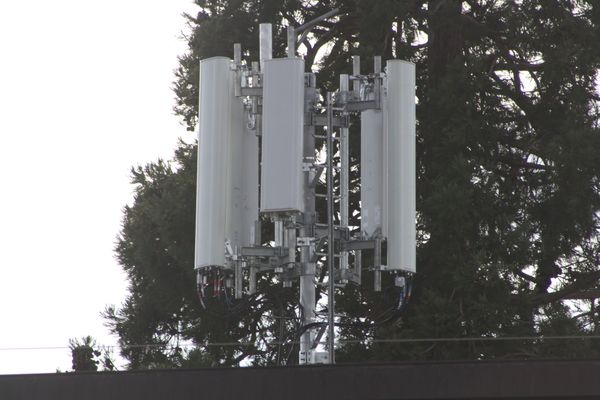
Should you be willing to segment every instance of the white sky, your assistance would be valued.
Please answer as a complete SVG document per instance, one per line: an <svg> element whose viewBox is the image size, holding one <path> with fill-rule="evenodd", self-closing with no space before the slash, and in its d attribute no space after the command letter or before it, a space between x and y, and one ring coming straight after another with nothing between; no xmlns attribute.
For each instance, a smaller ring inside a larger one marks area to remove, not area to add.
<svg viewBox="0 0 600 400"><path fill-rule="evenodd" d="M181 12L196 12L192 0L20 0L0 2L0 239L0 374L43 372L71 369L68 338L93 335L101 345L116 344L116 338L109 335L99 314L107 304L120 304L125 297L127 282L114 258L113 247L119 231L123 205L131 202L133 188L129 183L130 166L171 156L179 136L190 142L194 134L186 132L172 112L174 94L170 89L177 57L185 51L185 44L179 37L187 29ZM54 350L13 350L33 347L64 347Z"/></svg>

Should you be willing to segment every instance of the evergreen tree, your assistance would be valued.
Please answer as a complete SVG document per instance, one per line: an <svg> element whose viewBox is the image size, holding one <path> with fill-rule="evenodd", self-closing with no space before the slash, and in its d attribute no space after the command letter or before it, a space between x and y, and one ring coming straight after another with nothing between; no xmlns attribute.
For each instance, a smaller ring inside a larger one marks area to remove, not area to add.
<svg viewBox="0 0 600 400"><path fill-rule="evenodd" d="M69 347L72 358L72 364L73 372L93 372L98 371L99 365L103 371L112 371L116 370L113 357L112 351L110 348L102 347L98 347L94 338L90 336L86 336L79 339L73 338L69 340Z"/></svg>
<svg viewBox="0 0 600 400"><path fill-rule="evenodd" d="M370 65L373 55L411 60L417 65L417 114L418 270L410 303L398 311L393 290L373 294L366 276L362 287L348 287L338 298L342 338L353 340L340 349L338 361L563 356L598 354L594 342L506 341L448 341L382 344L376 339L447 338L572 335L595 332L599 318L593 302L600 294L598 227L600 160L594 153L599 148L597 74L600 63L600 5L591 0L542 1L442 0L369 0L309 1L196 1L202 11L190 18L189 52L181 58L175 85L176 111L193 131L197 113L198 60L215 55L230 55L234 42L241 42L248 59L258 60L258 22L271 22L274 27L274 54L284 55L285 24L299 25L338 6L343 14L318 25L305 43L307 69L318 68L318 84L323 91L335 89L338 73L350 73L350 55L361 55L364 65ZM295 340L295 291L271 285L268 277L261 280L261 294L227 307L221 303L203 311L195 297L193 262L195 160L194 146L180 145L172 167L162 161L134 170L135 205L126 208L117 254L131 281L131 294L123 308L106 312L110 323L120 337L132 367L180 366L193 357L176 345L171 352L160 347L128 348L127 344L173 344L180 340L200 350L194 355L200 364L234 365L247 356L259 364L276 364L295 357L292 347L270 346L271 341ZM259 342L256 346L209 347L204 342ZM357 140L353 139L352 162L358 161ZM327 44L329 52L317 61L317 51ZM359 204L355 192L350 202L355 209Z"/></svg>
<svg viewBox="0 0 600 400"><path fill-rule="evenodd" d="M96 344L94 340L91 336L85 336L81 340L75 339L69 339L69 346L72 356L72 367L74 372L92 372L97 371L99 362L97 358L101 356L101 352L95 348Z"/></svg>

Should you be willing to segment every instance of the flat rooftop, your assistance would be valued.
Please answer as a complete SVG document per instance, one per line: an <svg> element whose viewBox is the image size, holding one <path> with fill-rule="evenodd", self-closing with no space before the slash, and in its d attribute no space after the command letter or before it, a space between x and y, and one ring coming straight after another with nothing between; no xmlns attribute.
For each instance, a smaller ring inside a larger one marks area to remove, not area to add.
<svg viewBox="0 0 600 400"><path fill-rule="evenodd" d="M72 373L0 376L0 399L16 399L104 400L109 399L145 400L162 399L186 400L209 399L292 399L409 399L413 400L422 399L600 399L600 360L545 360L537 361L420 362L385 364L359 364L286 367L197 369L193 370L157 370L122 372Z"/></svg>

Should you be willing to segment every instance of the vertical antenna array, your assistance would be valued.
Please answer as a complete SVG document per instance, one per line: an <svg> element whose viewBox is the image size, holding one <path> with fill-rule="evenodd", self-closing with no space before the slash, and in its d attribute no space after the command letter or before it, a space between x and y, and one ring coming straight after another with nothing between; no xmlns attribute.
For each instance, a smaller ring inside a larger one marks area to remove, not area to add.
<svg viewBox="0 0 600 400"><path fill-rule="evenodd" d="M206 307L206 292L211 285L213 293L233 294L236 299L256 293L259 274L273 273L285 288L299 280L299 315L301 320L299 364L335 363L335 292L350 284L360 285L364 268L374 272L374 290L381 291L383 270L396 275L395 284L405 293L406 278L415 273L415 71L413 63L389 59L383 73L380 57L375 56L372 74L361 74L359 56L352 57L352 75L340 74L339 90L320 96L313 73L306 73L303 59L296 56L298 37L303 41L311 27L340 11L334 10L297 28L289 27L287 58L272 59L272 24L260 24L260 58L258 62L243 62L241 45L235 43L233 60L223 57L209 58L200 62L200 82L195 264L200 301ZM359 231L349 225L349 181L350 165L349 144L352 139L349 127L352 114L360 116L360 147L361 223ZM327 268L327 319L323 320L317 310L315 277L321 268ZM327 220L320 223L315 206L317 197L327 201ZM274 239L266 243L261 236L261 224L273 224ZM326 178L326 194L316 193L324 171ZM324 141L326 151L326 162L319 162L317 155ZM372 252L371 265L363 265L363 252ZM335 140L338 144L338 161L334 160Z"/></svg>

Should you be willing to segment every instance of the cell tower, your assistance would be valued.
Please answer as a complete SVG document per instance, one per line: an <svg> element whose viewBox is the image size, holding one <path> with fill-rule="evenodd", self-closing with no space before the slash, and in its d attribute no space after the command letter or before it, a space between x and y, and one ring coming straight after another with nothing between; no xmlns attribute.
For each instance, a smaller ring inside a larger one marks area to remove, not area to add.
<svg viewBox="0 0 600 400"><path fill-rule="evenodd" d="M384 270L396 275L395 285L403 289L406 277L416 272L415 189L415 64L399 60L388 60L383 71L380 57L374 57L373 73L361 74L359 57L353 57L353 73L340 75L339 90L322 97L316 89L315 74L305 72L304 60L296 55L297 36L306 35L311 26L339 12L334 10L298 28L288 27L288 58L272 59L272 24L260 24L260 62L243 63L240 44L234 45L234 59L215 57L200 61L200 80L195 265L200 295L215 272L223 279L218 284L233 291L236 299L256 292L258 274L274 272L286 288L298 279L302 325L299 356L300 364L335 363L334 291L350 283L360 285L363 269L373 271L375 291L381 291L381 275ZM349 141L349 123L353 114L360 116L360 165L361 225L359 233L349 234ZM317 323L315 274L324 255L328 272L328 323ZM273 223L274 240L266 246L261 238L261 224ZM327 218L319 218L315 211L315 199L324 196L327 202ZM327 194L316 193L315 188L326 172ZM362 265L361 251L373 251L372 265ZM334 141L339 141L338 156L334 162ZM327 342L322 341L327 327Z"/></svg>

